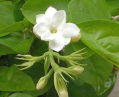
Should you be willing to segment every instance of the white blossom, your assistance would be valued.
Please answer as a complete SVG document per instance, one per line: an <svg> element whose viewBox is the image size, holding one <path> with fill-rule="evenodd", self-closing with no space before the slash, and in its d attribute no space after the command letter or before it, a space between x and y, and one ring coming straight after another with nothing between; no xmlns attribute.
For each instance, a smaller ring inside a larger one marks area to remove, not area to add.
<svg viewBox="0 0 119 97"><path fill-rule="evenodd" d="M33 29L33 31L37 37L38 37L42 40L47 41L49 41L49 48L50 48L55 51L59 52L61 50L67 45L70 43L72 37L76 36L80 34L80 30L75 24L71 23L66 23L66 14L64 10L60 10L58 11L54 8L53 7L49 7L46 11L45 14L40 14L36 16L36 24Z"/></svg>

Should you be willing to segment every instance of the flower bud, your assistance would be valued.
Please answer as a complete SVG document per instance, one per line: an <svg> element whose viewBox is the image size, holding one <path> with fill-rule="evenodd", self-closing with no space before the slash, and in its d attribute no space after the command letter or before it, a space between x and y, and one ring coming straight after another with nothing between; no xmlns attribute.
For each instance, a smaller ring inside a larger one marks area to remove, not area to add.
<svg viewBox="0 0 119 97"><path fill-rule="evenodd" d="M72 37L71 40L72 42L76 42L79 41L80 37L81 39L81 34L80 33L77 35Z"/></svg>
<svg viewBox="0 0 119 97"><path fill-rule="evenodd" d="M54 82L55 88L59 96L60 97L68 97L68 93L66 85L66 83L62 74L60 73L55 73L54 76Z"/></svg>
<svg viewBox="0 0 119 97"><path fill-rule="evenodd" d="M53 69L52 69L43 77L41 77L36 86L36 89L39 90L43 89L47 84L49 79L51 76L53 72Z"/></svg>
<svg viewBox="0 0 119 97"><path fill-rule="evenodd" d="M42 89L46 86L48 81L47 77L43 76L45 77L40 78L40 79L37 84L36 87L37 90L41 90Z"/></svg>
<svg viewBox="0 0 119 97"><path fill-rule="evenodd" d="M81 74L84 70L84 68L80 66L76 66L72 68L72 69L76 75L77 75Z"/></svg>
<svg viewBox="0 0 119 97"><path fill-rule="evenodd" d="M59 97L68 97L68 92L66 90L63 90L59 91Z"/></svg>

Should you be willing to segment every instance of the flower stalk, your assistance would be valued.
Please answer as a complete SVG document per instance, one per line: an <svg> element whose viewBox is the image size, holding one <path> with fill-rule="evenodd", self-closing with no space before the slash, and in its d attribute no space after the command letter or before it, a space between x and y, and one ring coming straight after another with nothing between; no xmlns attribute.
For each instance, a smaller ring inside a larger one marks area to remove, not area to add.
<svg viewBox="0 0 119 97"><path fill-rule="evenodd" d="M50 48L49 52L49 56L51 63L51 65L55 72L59 67L56 63L53 56L53 52Z"/></svg>

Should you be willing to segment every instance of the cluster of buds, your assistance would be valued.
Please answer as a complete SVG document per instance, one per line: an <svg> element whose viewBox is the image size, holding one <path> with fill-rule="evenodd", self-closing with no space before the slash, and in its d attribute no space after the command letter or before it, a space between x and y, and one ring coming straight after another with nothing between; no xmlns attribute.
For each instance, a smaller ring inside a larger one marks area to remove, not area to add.
<svg viewBox="0 0 119 97"><path fill-rule="evenodd" d="M18 57L17 59L28 61L22 64L17 66L22 66L23 68L21 70L27 69L28 68L32 66L33 66L33 64L42 60L43 58L45 61L45 63L44 63L47 68L43 68L46 70L44 70L45 72L45 76L41 77L38 82L36 86L37 91L38 90L41 90L45 88L48 82L51 77L54 71L54 82L55 88L59 96L60 97L68 97L67 85L68 81L65 79L64 75L68 76L69 77L74 80L74 78L81 74L84 70L84 69L80 63L78 62L83 59L82 54L85 54L81 52L84 50L83 49L78 51L72 53L72 54L65 56L63 56L58 53L54 52L51 50L50 50L42 55L43 56L34 57L30 55L18 55ZM69 64L70 64L70 66L68 65L70 67L60 67L56 61L55 61L54 57L60 60L62 60ZM51 65L52 68L51 69L49 65ZM50 72L47 72L48 71Z"/></svg>

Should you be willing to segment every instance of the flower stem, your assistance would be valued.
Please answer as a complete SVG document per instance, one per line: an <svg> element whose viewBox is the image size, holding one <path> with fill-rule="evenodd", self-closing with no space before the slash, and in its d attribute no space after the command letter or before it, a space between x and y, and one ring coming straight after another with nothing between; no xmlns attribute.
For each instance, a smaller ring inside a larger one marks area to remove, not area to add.
<svg viewBox="0 0 119 97"><path fill-rule="evenodd" d="M53 71L53 69L51 69L48 73L48 75L47 73L48 78L52 75Z"/></svg>
<svg viewBox="0 0 119 97"><path fill-rule="evenodd" d="M53 56L63 61L69 66L68 56L63 56L58 53L54 52L53 51Z"/></svg>
<svg viewBox="0 0 119 97"><path fill-rule="evenodd" d="M59 67L56 63L53 56L53 52L50 48L49 52L49 56L51 63L51 65L54 70L54 71L58 69Z"/></svg>
<svg viewBox="0 0 119 97"><path fill-rule="evenodd" d="M65 57L67 56L61 56L59 53L53 52L53 56L60 59L60 60L65 61L66 61Z"/></svg>

